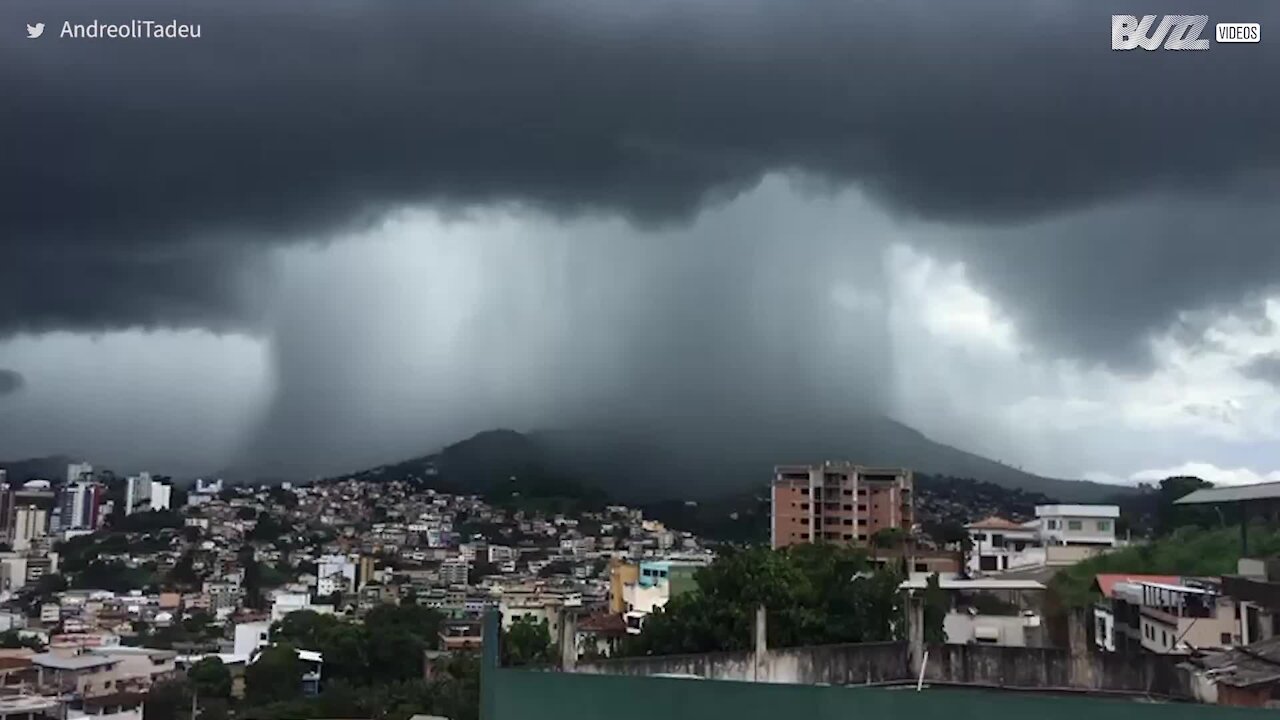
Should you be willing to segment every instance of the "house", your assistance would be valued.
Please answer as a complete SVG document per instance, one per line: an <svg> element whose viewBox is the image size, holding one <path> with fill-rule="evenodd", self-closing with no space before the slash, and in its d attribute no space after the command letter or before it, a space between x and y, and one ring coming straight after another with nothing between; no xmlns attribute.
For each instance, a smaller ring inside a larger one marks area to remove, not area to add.
<svg viewBox="0 0 1280 720"><path fill-rule="evenodd" d="M1280 558L1240 558L1236 574L1222 577L1224 593L1236 598L1240 608L1241 622L1240 634L1242 643L1250 644L1280 635Z"/></svg>
<svg viewBox="0 0 1280 720"><path fill-rule="evenodd" d="M1164 654L1186 654L1197 651L1230 647L1240 643L1239 624L1235 599L1221 593L1221 585L1217 580L1184 578L1174 583L1153 581L1115 582L1112 593L1115 626L1121 629L1131 640L1136 631L1138 646L1149 652Z"/></svg>
<svg viewBox="0 0 1280 720"><path fill-rule="evenodd" d="M1043 563L1044 553L1037 522L1021 523L994 516L966 525L972 548L969 553L966 565L970 573L995 572L1020 568Z"/></svg>
<svg viewBox="0 0 1280 720"><path fill-rule="evenodd" d="M1280 638L1271 638L1249 645L1190 657L1180 667L1191 672L1195 680L1193 686L1199 701L1239 707L1280 707Z"/></svg>
<svg viewBox="0 0 1280 720"><path fill-rule="evenodd" d="M1042 608L1046 588L1042 583L1032 580L939 578L939 587L947 596L947 609L943 624L946 643L992 645L1010 647L1039 647L1045 645L1045 633L1042 620ZM903 581L899 589L912 594L924 593L929 582L924 577Z"/></svg>
<svg viewBox="0 0 1280 720"><path fill-rule="evenodd" d="M622 614L600 614L586 617L578 622L575 631L575 643L579 657L611 657L615 655L620 645L629 633L627 624Z"/></svg>
<svg viewBox="0 0 1280 720"><path fill-rule="evenodd" d="M1114 505L1059 505L1037 505L1035 510L1040 529L1040 539L1045 546L1052 545L1101 548L1111 548L1117 545L1115 520L1119 517L1119 507Z"/></svg>
<svg viewBox="0 0 1280 720"><path fill-rule="evenodd" d="M82 697L91 697L110 694L117 691L117 669L121 663L120 659L91 653L67 654L52 651L31 655L31 661L37 672L36 686L44 691L59 694L73 694Z"/></svg>
<svg viewBox="0 0 1280 720"><path fill-rule="evenodd" d="M1130 583L1149 582L1169 584L1179 583L1181 578L1177 576L1128 574L1100 574L1095 577L1094 588L1102 597L1094 606L1094 642L1099 649L1110 652L1128 652L1141 647L1141 632L1138 612L1122 600L1118 604L1115 595L1116 586L1120 583ZM1117 609L1120 614L1120 626L1117 628Z"/></svg>
<svg viewBox="0 0 1280 720"><path fill-rule="evenodd" d="M1020 523L997 517L990 517L966 526L973 546L966 566L971 575L1072 565L1095 555L1106 552L1120 544L1116 537L1115 521L1119 516L1119 507L1112 505L1060 505L1036 505L1036 520Z"/></svg>
<svg viewBox="0 0 1280 720"><path fill-rule="evenodd" d="M470 619L455 619L442 622L439 634L440 646L443 650L449 651L460 650L477 650L482 647L483 641L482 623L478 620Z"/></svg>
<svg viewBox="0 0 1280 720"><path fill-rule="evenodd" d="M128 689L142 691L149 689L154 683L170 679L176 675L176 652L169 650L115 645L92 649L87 653L119 661L117 668L117 690Z"/></svg>

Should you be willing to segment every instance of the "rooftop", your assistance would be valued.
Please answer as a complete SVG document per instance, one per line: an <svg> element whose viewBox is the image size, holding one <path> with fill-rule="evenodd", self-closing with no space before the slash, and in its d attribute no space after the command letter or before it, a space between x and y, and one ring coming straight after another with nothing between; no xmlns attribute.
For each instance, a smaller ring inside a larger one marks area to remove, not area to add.
<svg viewBox="0 0 1280 720"><path fill-rule="evenodd" d="M970 590L977 591L988 590L992 591L1009 590L1045 590L1046 586L1040 582L1032 580L1002 579L973 579L967 580L955 578L940 578L939 583L941 590ZM913 590L927 588L927 579L922 578L905 581L899 585L899 589L906 589Z"/></svg>
<svg viewBox="0 0 1280 720"><path fill-rule="evenodd" d="M1120 514L1119 506L1114 505L1052 504L1054 505L1036 505L1035 512L1037 517L1051 516L1110 518L1118 518Z"/></svg>
<svg viewBox="0 0 1280 720"><path fill-rule="evenodd" d="M1199 669L1208 671L1217 682L1236 687L1243 687L1280 681L1280 637L1274 637L1245 647L1239 647L1219 652L1208 653L1200 657L1193 658L1184 664Z"/></svg>
<svg viewBox="0 0 1280 720"><path fill-rule="evenodd" d="M1112 574L1098 574L1095 579L1101 593L1105 597L1110 598L1114 596L1115 586L1119 583L1157 583L1171 585L1178 584L1181 580L1180 576L1161 575L1127 574L1116 573Z"/></svg>
<svg viewBox="0 0 1280 720"><path fill-rule="evenodd" d="M119 660L89 653L69 656L45 652L31 656L32 663L38 666L63 670L80 670L117 664Z"/></svg>
<svg viewBox="0 0 1280 720"><path fill-rule="evenodd" d="M1269 482L1235 487L1211 488L1196 490L1177 500L1173 504L1207 504L1239 502L1253 500L1280 499L1280 482Z"/></svg>
<svg viewBox="0 0 1280 720"><path fill-rule="evenodd" d="M1022 524L996 516L991 516L978 521L965 526L970 529L989 530L1032 530Z"/></svg>

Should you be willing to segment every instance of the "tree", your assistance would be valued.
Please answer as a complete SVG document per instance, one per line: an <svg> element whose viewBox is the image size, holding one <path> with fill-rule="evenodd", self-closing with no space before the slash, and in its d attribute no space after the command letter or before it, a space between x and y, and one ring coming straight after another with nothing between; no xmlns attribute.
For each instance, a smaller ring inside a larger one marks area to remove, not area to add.
<svg viewBox="0 0 1280 720"><path fill-rule="evenodd" d="M501 645L503 665L515 666L550 663L554 660L553 646L546 620L536 623L526 618L513 622L508 630L503 633Z"/></svg>
<svg viewBox="0 0 1280 720"><path fill-rule="evenodd" d="M261 565L255 558L255 551L251 545L243 545L238 554L238 560L244 571L243 586L244 590L246 607L259 610L265 608L265 600L262 590L263 586Z"/></svg>
<svg viewBox="0 0 1280 720"><path fill-rule="evenodd" d="M183 678L154 683L149 690L143 708L143 720L189 720L192 694L191 684Z"/></svg>
<svg viewBox="0 0 1280 720"><path fill-rule="evenodd" d="M931 644L942 644L946 642L946 634L944 625L945 617L949 609L947 596L941 588L939 575L935 572L928 578L924 594L923 602L924 642Z"/></svg>
<svg viewBox="0 0 1280 720"><path fill-rule="evenodd" d="M0 648L8 649L29 648L38 652L44 650L44 646L35 636L25 637L15 630L11 630L0 633Z"/></svg>
<svg viewBox="0 0 1280 720"><path fill-rule="evenodd" d="M256 661L247 666L244 673L246 698L250 703L259 704L288 700L298 695L303 674L303 667L293 647L287 643L269 647L263 650Z"/></svg>
<svg viewBox="0 0 1280 720"><path fill-rule="evenodd" d="M892 571L870 572L864 551L839 545L807 544L776 551L762 546L726 550L714 563L695 572L696 590L672 598L661 611L648 616L642 633L625 641L622 654L667 654L749 649L752 644L756 608L763 605L768 613L768 644L779 647L830 643L898 640L902 610L898 587L901 578Z"/></svg>
<svg viewBox="0 0 1280 720"><path fill-rule="evenodd" d="M1212 506L1184 506L1174 505L1175 501L1199 489L1212 488L1213 484L1199 478L1190 476L1173 476L1161 481L1158 488L1155 528L1158 535L1167 535L1180 527L1193 526L1203 528L1211 528L1222 524L1222 520Z"/></svg>
<svg viewBox="0 0 1280 720"><path fill-rule="evenodd" d="M232 687L232 677L230 671L219 658L210 656L200 660L191 667L188 673L188 678L196 690L200 698L230 698Z"/></svg>
<svg viewBox="0 0 1280 720"><path fill-rule="evenodd" d="M887 527L879 530L872 534L871 538L871 542L874 547L884 549L889 549L901 547L907 538L907 533L902 528L894 527Z"/></svg>

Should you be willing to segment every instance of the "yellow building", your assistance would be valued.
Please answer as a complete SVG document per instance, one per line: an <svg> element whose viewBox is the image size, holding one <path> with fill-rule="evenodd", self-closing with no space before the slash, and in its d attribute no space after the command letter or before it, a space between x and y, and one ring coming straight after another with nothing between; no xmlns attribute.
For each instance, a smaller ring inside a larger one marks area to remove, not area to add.
<svg viewBox="0 0 1280 720"><path fill-rule="evenodd" d="M620 614L625 612L625 603L623 597L624 586L629 583L634 584L639 582L639 566L613 558L610 563L610 614Z"/></svg>

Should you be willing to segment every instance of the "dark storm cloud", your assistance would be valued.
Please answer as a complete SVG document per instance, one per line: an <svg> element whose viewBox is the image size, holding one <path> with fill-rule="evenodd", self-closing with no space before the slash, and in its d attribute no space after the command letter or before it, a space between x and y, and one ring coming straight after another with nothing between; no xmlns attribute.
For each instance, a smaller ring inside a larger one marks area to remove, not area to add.
<svg viewBox="0 0 1280 720"><path fill-rule="evenodd" d="M0 398L17 392L25 385L25 380L22 374L16 371L4 368L0 368Z"/></svg>
<svg viewBox="0 0 1280 720"><path fill-rule="evenodd" d="M95 328L152 324L254 326L259 303L243 290L260 280L256 247L326 237L403 203L523 201L564 213L617 212L646 225L685 220L703 205L752 185L768 170L800 170L837 184L856 183L905 214L1003 228L1001 240L963 243L959 252L996 295L1033 300L1014 311L1039 335L1079 354L1119 361L1135 357L1132 339L1170 315L1206 300L1229 299L1276 269L1272 224L1219 233L1211 216L1188 229L1159 214L1126 217L1127 225L1021 224L1057 214L1126 200L1139 193L1208 197L1235 183L1272 178L1280 151L1275 84L1279 57L1270 44L1215 46L1209 53L1116 53L1109 50L1109 12L1172 12L1166 3L1124 3L1102 9L1071 2L990 0L952 9L932 2L8 3L0 13L7 28L40 14L53 30L63 21L177 18L202 23L199 42L4 38L0 88L15 101L5 124L16 131L6 150L4 193L0 195L0 329ZM1273 2L1183 4L1270 27L1280 14Z"/></svg>
<svg viewBox="0 0 1280 720"><path fill-rule="evenodd" d="M1280 387L1280 353L1272 353L1252 358L1241 370L1246 377L1264 381Z"/></svg>

